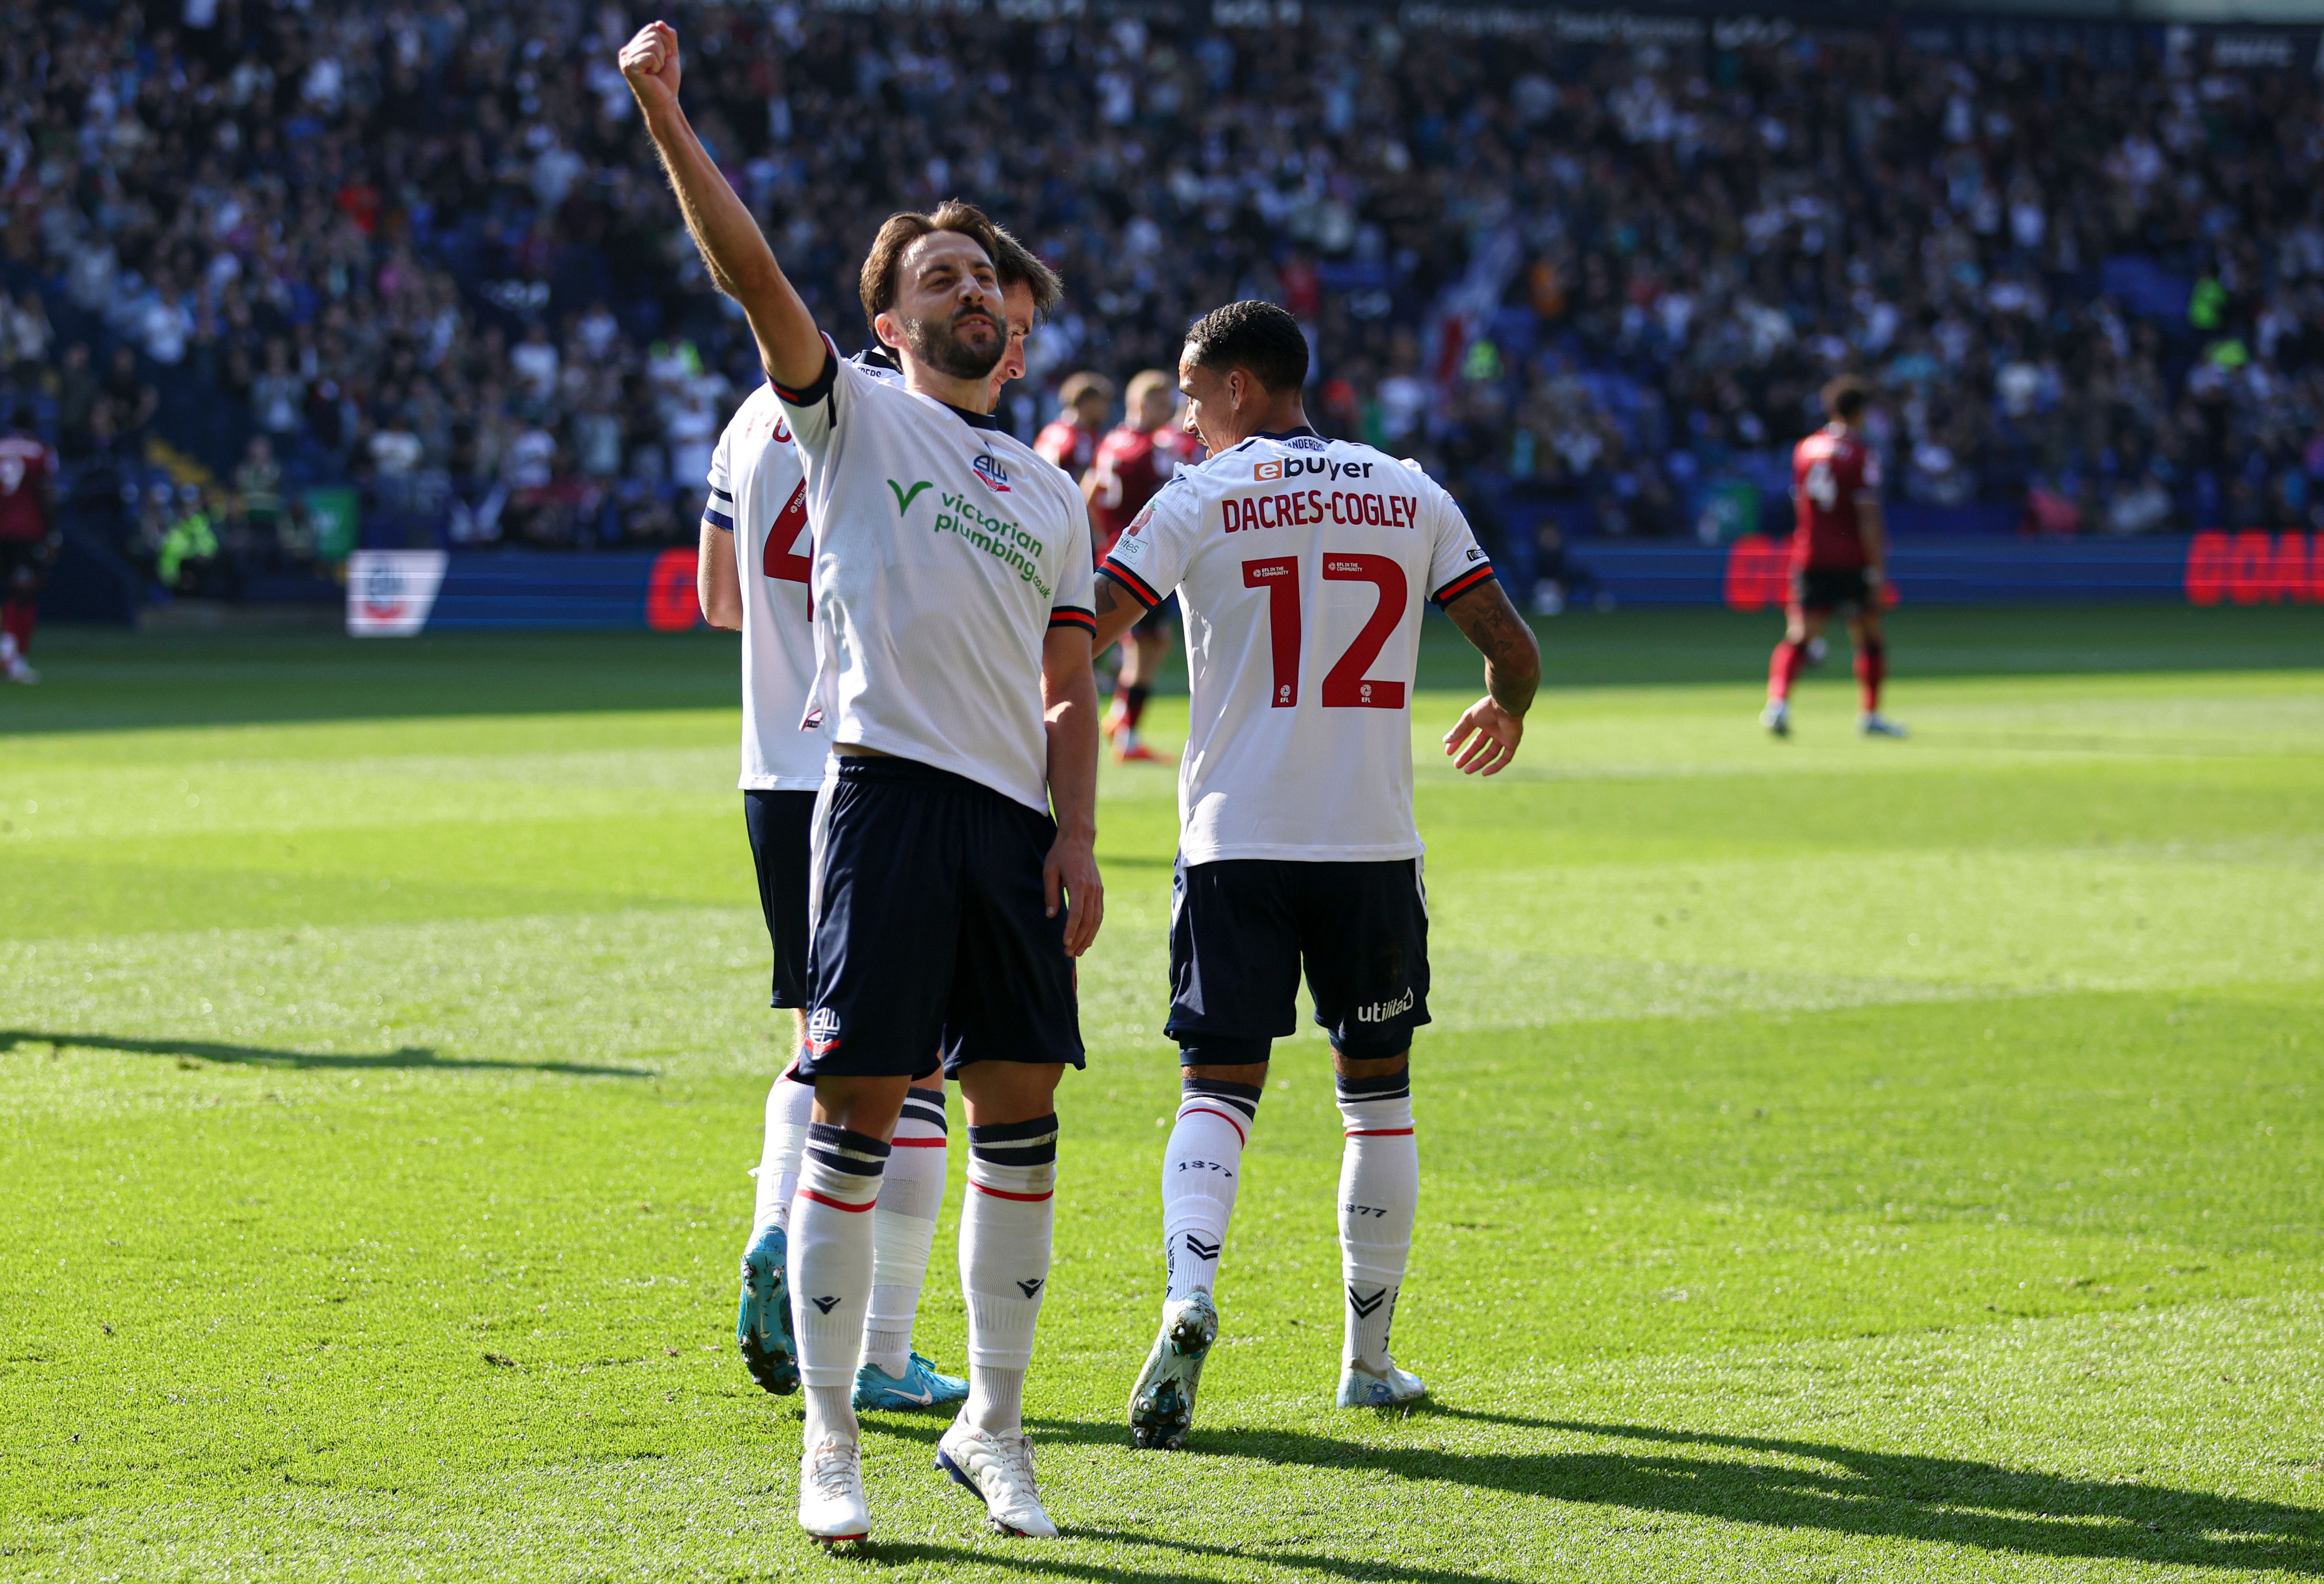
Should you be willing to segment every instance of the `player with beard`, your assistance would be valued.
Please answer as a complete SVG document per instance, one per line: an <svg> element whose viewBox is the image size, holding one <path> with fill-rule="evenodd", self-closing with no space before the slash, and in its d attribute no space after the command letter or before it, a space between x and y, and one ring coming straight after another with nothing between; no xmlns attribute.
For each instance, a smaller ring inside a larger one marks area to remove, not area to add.
<svg viewBox="0 0 2324 1584"><path fill-rule="evenodd" d="M982 1498L990 1520L1006 1533L1055 1534L1038 1497L1021 1402L1050 1255L1057 1132L1054 1094L1065 1067L1083 1065L1072 969L1102 922L1102 891L1093 851L1098 747L1087 513L1071 481L1001 429L982 405L1005 343L991 222L964 203L888 218L860 273L863 310L906 378L893 386L840 359L679 109L678 38L655 22L622 50L623 69L714 283L742 306L805 465L817 662L815 699L835 753L816 813L806 1049L798 1068L817 1091L788 1236L788 1266L806 1407L798 1516L815 1539L862 1540L870 1531L852 1388L874 1271L871 1213L912 1079L936 1047L968 1107L970 1154L961 1240L971 1394L937 1447L938 1465Z"/></svg>
<svg viewBox="0 0 2324 1584"><path fill-rule="evenodd" d="M828 745L807 723L815 660L807 584L811 550L804 470L771 386L761 384L742 405L721 437L709 477L698 562L698 599L710 625L742 634L742 773L746 821L774 961L772 1005L791 1010L804 1048L811 826L816 794L824 779ZM932 1050L927 1071L914 1076L873 1212L873 1280L853 1402L857 1409L950 1408L966 1397L967 1382L944 1375L911 1347L911 1332L945 1184L947 1127L944 1083ZM810 1125L814 1087L789 1067L770 1089L751 1231L742 1256L736 1339L748 1370L766 1391L787 1395L798 1390L796 1348L785 1278L789 1212ZM1010 347L991 378L985 410L996 408L1002 386L1024 374L1024 342L1038 316L1054 310L1063 295L1058 277L1004 229L994 227ZM882 353L860 355L858 361L899 381L903 375Z"/></svg>

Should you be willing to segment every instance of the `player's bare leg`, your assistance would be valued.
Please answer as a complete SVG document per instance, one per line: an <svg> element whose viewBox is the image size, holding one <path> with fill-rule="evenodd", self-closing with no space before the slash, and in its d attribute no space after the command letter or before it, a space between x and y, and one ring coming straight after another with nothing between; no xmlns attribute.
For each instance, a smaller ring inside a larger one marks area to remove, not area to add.
<svg viewBox="0 0 2324 1584"><path fill-rule="evenodd" d="M1766 704L1760 721L1775 736L1788 736L1790 730L1789 695L1801 672L1804 669L1809 644L1821 637L1827 620L1826 612L1808 610L1795 600L1786 606L1786 634L1771 656Z"/></svg>
<svg viewBox="0 0 2324 1584"><path fill-rule="evenodd" d="M1022 1430L1022 1401L1038 1318L1050 1272L1057 1131L1054 1096L1062 1064L980 1061L962 1069L958 1078L969 1120L968 1190L961 1222L959 1257L967 1315L970 1390L958 1416L939 1441L936 1466L984 1500L991 1524L1005 1534L1047 1537L1057 1533L1038 1497L1030 1441Z"/></svg>
<svg viewBox="0 0 2324 1584"><path fill-rule="evenodd" d="M1902 738L1907 735L1905 727L1884 716L1878 708L1886 670L1882 616L1876 608L1857 614L1849 624L1855 652L1855 670L1859 693L1858 731L1864 736Z"/></svg>

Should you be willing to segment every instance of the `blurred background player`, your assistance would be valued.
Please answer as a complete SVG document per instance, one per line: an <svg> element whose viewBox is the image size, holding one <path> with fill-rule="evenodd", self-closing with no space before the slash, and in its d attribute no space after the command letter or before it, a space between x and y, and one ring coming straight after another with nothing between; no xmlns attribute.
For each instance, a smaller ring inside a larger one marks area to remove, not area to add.
<svg viewBox="0 0 2324 1584"><path fill-rule="evenodd" d="M1083 485L1092 513L1094 548L1101 562L1127 527L1180 465L1191 464L1202 456L1201 444L1178 426L1176 378L1165 371L1150 368L1133 376L1127 389L1124 421L1102 438ZM1120 761L1151 761L1158 757L1138 738L1140 719L1169 643L1173 605L1167 601L1142 616L1123 641L1112 699L1103 727Z"/></svg>
<svg viewBox="0 0 2324 1584"><path fill-rule="evenodd" d="M32 412L20 407L12 413L5 435L0 435L0 675L12 683L31 684L40 680L28 657L37 620L37 599L61 542L56 523L54 487L57 468L54 453L33 431Z"/></svg>
<svg viewBox="0 0 2324 1584"><path fill-rule="evenodd" d="M1274 1040L1294 1033L1303 967L1318 1023L1329 1032L1344 1141L1338 1199L1344 1321L1340 1407L1386 1406L1421 1396L1424 1384L1392 1362L1388 1339L1408 1258L1419 1187L1407 1064L1414 1029L1429 1022L1426 901L1413 807L1410 710L1425 602L1437 603L1485 658L1488 695L1466 709L1444 741L1464 773L1495 774L1515 756L1539 675L1538 648L1451 496L1416 468L1359 442L1324 440L1307 422L1301 399L1309 351L1297 321L1282 308L1246 300L1215 310L1189 329L1178 376L1210 460L1171 477L1099 569L1098 642L1110 642L1175 589L1184 598L1189 638L1190 731L1180 774L1181 830L1170 932L1172 1004L1166 1033L1181 1046L1183 1096L1161 1170L1166 1290L1159 1330L1128 1406L1135 1446L1182 1447L1191 1423L1201 1370L1218 1329L1213 1283Z"/></svg>
<svg viewBox="0 0 2324 1584"><path fill-rule="evenodd" d="M1084 371L1068 375L1059 387L1059 412L1036 437L1034 449L1077 481L1084 479L1094 462L1097 448L1105 432L1112 409L1115 387L1103 375Z"/></svg>
<svg viewBox="0 0 2324 1584"><path fill-rule="evenodd" d="M1855 671L1859 688L1858 729L1863 735L1902 737L1905 729L1878 711L1886 663L1881 615L1886 556L1878 458L1859 434L1868 392L1862 381L1845 375L1830 382L1821 394L1827 425L1797 444L1794 455L1794 495L1796 505L1786 631L1771 658L1768 699L1761 721L1777 737L1790 735L1789 693L1833 613L1845 612L1855 649Z"/></svg>
<svg viewBox="0 0 2324 1584"><path fill-rule="evenodd" d="M746 820L774 962L772 1006L793 1009L796 1050L805 1038L811 818L828 750L822 733L807 724L816 663L807 587L813 545L802 466L771 385L761 384L730 420L713 457L698 561L698 598L709 625L742 634L742 777ZM873 1282L853 1398L856 1409L950 1408L967 1397L968 1382L944 1375L910 1344L945 1181L948 1132L944 1080L932 1051L929 1071L913 1079L873 1211ZM742 1258L736 1343L754 1380L774 1394L792 1394L799 1384L786 1274L788 1219L812 1116L813 1088L790 1064L770 1089L752 1230ZM985 410L995 407L1003 385L1024 374L1024 342L1038 315L1052 310L1063 295L1057 277L1005 229L995 227L1009 347L991 378ZM890 357L864 354L858 361L900 379Z"/></svg>

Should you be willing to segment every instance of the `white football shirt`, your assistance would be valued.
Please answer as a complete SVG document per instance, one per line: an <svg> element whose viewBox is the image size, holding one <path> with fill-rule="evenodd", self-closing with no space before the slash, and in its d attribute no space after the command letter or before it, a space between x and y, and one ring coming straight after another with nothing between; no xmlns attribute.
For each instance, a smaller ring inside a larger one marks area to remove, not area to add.
<svg viewBox="0 0 2324 1584"><path fill-rule="evenodd" d="M1180 768L1181 857L1190 865L1235 857L1338 861L1402 859L1424 852L1413 815L1410 697L1416 677L1423 601L1448 602L1495 576L1462 514L1448 494L1419 470L1362 444L1326 440L1306 431L1254 437L1196 467L1179 468L1118 541L1100 569L1150 608L1176 590L1184 611L1192 693L1190 736Z"/></svg>
<svg viewBox="0 0 2324 1584"><path fill-rule="evenodd" d="M817 696L835 742L871 747L965 776L1038 811L1048 809L1041 662L1047 629L1064 624L1092 631L1092 566L1085 505L1074 481L984 414L968 412L902 388L839 357L827 345L825 368L804 391L777 389L804 462L808 517L814 530L811 579L817 653Z"/></svg>
<svg viewBox="0 0 2324 1584"><path fill-rule="evenodd" d="M709 471L705 522L731 534L743 608L742 634L742 723L741 789L816 792L824 776L829 745L821 729L807 725L816 666L808 586L810 541L803 470L774 391L763 384L746 399L718 439Z"/></svg>

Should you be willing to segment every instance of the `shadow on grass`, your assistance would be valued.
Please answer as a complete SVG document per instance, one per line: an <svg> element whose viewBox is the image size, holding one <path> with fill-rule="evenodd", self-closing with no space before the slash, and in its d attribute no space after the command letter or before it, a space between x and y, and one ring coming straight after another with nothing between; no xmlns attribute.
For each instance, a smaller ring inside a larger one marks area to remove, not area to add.
<svg viewBox="0 0 2324 1584"><path fill-rule="evenodd" d="M294 1070L400 1070L530 1071L567 1076L650 1078L655 1075L650 1069L558 1061L534 1062L438 1057L432 1049L409 1046L374 1054L321 1053L172 1038L143 1039L86 1033L0 1029L0 1055L44 1043L59 1051L72 1048Z"/></svg>
<svg viewBox="0 0 2324 1584"><path fill-rule="evenodd" d="M1507 1427L1506 1450L1474 1452L1382 1446L1289 1431L1232 1428L1196 1431L1194 1452L1452 1485L1637 1511L1682 1514L1739 1524L1935 1542L2035 1555L2324 1575L2324 1510L2158 1487L2079 1479L1959 1459L1865 1450L1824 1443L1677 1431L1647 1426L1536 1420L1434 1405L1415 1415ZM1120 1426L1077 1421L1035 1421L1037 1440L1120 1446L1126 1439ZM1655 1450L1526 1450L1527 1432L1646 1443ZM1350 1566L1251 1549L1218 1553L1335 1571ZM1384 1571L1369 1563L1366 1578L1471 1579L1478 1574ZM1093 1573L1134 1580L1147 1575Z"/></svg>
<svg viewBox="0 0 2324 1584"><path fill-rule="evenodd" d="M1180 1584L1190 1576L1183 1558L1213 1558L1248 1567L1253 1564L1278 1566L1301 1572L1399 1584L1500 1584L1500 1576L1467 1570L1411 1567L1379 1561L1253 1544L1243 1546L1211 1545L1117 1531L1066 1527L1062 1539L1148 1548L1171 1554L1157 1558L1151 1569L1027 1554L1026 1542L1019 1542L1004 1552L982 1552L967 1547L921 1542L876 1543L855 1560L870 1567L902 1567L923 1562L952 1567L981 1565L1036 1577L1106 1581L1110 1584Z"/></svg>

